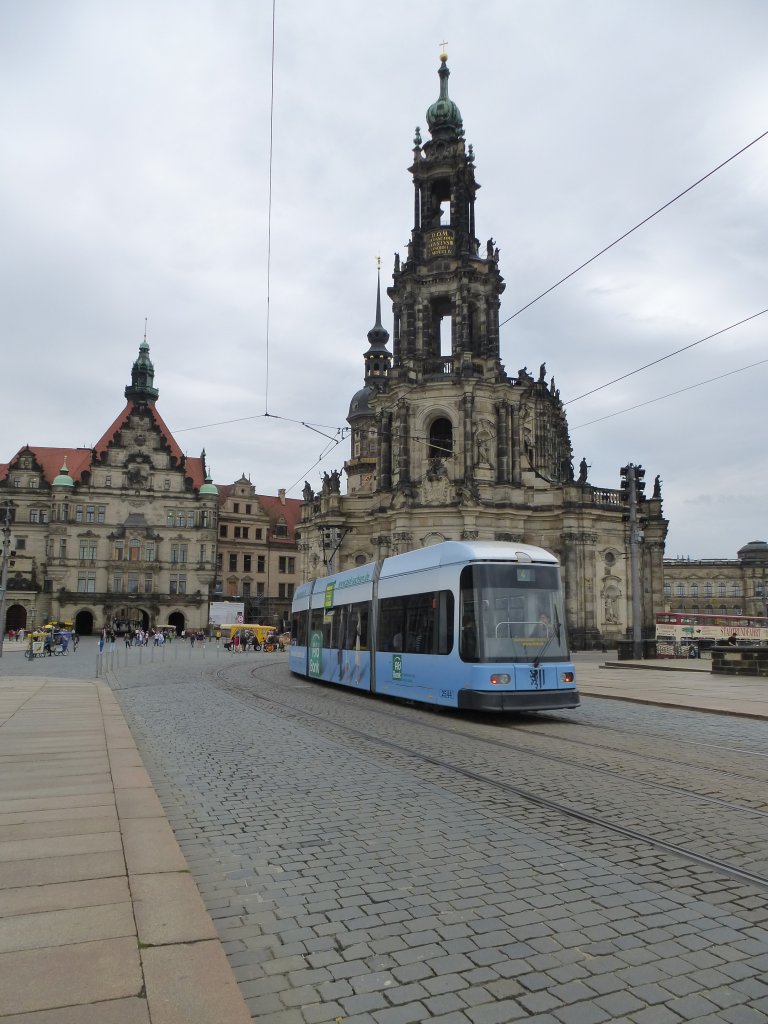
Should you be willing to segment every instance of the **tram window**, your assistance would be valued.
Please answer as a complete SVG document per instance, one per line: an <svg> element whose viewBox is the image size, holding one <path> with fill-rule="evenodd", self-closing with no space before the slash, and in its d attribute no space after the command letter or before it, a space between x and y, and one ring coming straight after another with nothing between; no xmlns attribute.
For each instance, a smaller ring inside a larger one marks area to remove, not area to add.
<svg viewBox="0 0 768 1024"><path fill-rule="evenodd" d="M308 613L304 612L294 614L292 621L292 635L295 641L298 646L307 646L307 640Z"/></svg>
<svg viewBox="0 0 768 1024"><path fill-rule="evenodd" d="M359 644L360 650L368 647L368 605L364 603L357 603L347 606L346 629L344 644L344 648L348 650L355 650Z"/></svg>
<svg viewBox="0 0 768 1024"><path fill-rule="evenodd" d="M388 598L381 600L380 621L381 650L400 651L404 653L442 655L450 653L453 645L453 595L449 590Z"/></svg>

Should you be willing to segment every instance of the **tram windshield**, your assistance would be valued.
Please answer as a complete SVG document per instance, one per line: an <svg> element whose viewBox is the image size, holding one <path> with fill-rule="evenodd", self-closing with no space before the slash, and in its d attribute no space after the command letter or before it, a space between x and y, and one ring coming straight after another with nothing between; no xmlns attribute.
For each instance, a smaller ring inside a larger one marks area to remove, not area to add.
<svg viewBox="0 0 768 1024"><path fill-rule="evenodd" d="M527 662L539 658L545 661L560 660L568 656L563 605L558 566L526 563L468 565L461 572L460 653L462 660L473 662Z"/></svg>

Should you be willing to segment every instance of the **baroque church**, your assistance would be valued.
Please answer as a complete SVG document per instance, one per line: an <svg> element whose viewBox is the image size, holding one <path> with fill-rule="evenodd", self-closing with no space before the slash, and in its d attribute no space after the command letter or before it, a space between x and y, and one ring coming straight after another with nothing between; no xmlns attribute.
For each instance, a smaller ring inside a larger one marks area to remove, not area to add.
<svg viewBox="0 0 768 1024"><path fill-rule="evenodd" d="M392 285L387 290L393 309L393 335L382 325L380 284L376 296L376 318L364 356L364 385L352 398L347 419L351 429L351 453L344 465L347 493L342 493L341 472L326 473L320 494L304 485L300 545L308 579L448 539L477 539L536 544L555 552L562 565L571 646L581 649L625 637L632 624L629 522L621 491L589 484L585 459L575 475L567 419L554 378L548 381L544 364L533 374L525 367L509 375L500 360L500 301L505 285L499 269L499 251L492 237L481 247L475 225L476 180L473 147L466 144L460 108L449 98L447 56L441 53L439 96L425 114L431 140L424 142L417 128L410 171L414 187L413 227L405 256L395 255ZM663 560L666 529L658 477L653 495L640 503L637 533L643 636L654 636L654 612L663 609Z"/></svg>

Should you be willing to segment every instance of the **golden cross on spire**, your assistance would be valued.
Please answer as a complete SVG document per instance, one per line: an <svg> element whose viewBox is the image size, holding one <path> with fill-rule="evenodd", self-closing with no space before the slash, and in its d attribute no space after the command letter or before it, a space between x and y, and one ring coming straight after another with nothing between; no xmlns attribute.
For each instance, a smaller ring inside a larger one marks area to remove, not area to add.
<svg viewBox="0 0 768 1024"><path fill-rule="evenodd" d="M377 265L377 270L379 270L380 272L381 264L381 259L380 255L377 255L376 259Z"/></svg>

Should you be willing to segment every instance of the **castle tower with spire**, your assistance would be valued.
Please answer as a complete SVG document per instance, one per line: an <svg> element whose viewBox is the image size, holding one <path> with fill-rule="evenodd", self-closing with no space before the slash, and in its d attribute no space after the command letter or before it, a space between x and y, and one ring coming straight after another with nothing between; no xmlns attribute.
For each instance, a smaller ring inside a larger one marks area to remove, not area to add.
<svg viewBox="0 0 768 1024"><path fill-rule="evenodd" d="M395 255L392 284L387 290L393 313L392 352L381 319L380 283L376 295L376 319L364 357L364 385L350 402L351 454L345 465L346 493L341 493L339 473L326 474L319 495L307 483L301 533L308 578L447 539L486 539L539 544L555 552L563 562L570 633L578 646L620 638L631 620L628 533L619 492L589 485L585 459L576 479L567 421L554 378L548 380L544 362L534 374L524 367L511 376L500 361L499 312L505 285L499 269L499 249L491 236L483 246L476 236L475 202L478 189L472 145L466 145L461 110L449 96L447 55L441 53L438 99L427 108L428 142L416 128L410 172L414 186L413 222L405 256ZM666 530L659 496L644 503L643 622L651 632L654 608L663 608L662 563Z"/></svg>

